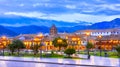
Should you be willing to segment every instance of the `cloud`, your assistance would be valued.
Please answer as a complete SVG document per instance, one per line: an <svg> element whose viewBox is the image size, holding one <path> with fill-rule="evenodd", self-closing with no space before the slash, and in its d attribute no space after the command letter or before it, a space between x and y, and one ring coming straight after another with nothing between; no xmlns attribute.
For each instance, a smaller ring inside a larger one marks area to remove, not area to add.
<svg viewBox="0 0 120 67"><path fill-rule="evenodd" d="M66 5L65 7L69 9L75 9L77 7L74 5Z"/></svg>
<svg viewBox="0 0 120 67"><path fill-rule="evenodd" d="M24 5L22 2L19 6L23 7Z"/></svg>
<svg viewBox="0 0 120 67"><path fill-rule="evenodd" d="M40 3L37 3L33 4L33 7L36 7L42 5Z"/></svg>
<svg viewBox="0 0 120 67"><path fill-rule="evenodd" d="M32 17L37 17L35 18L40 17L42 17L47 14L42 13L38 12L40 13L36 12L28 12L24 13L20 12L7 12L3 14L8 15L15 15L19 16Z"/></svg>
<svg viewBox="0 0 120 67"><path fill-rule="evenodd" d="M112 20L116 18L120 18L120 15L114 15L110 16L104 15L92 15L86 14L74 13L70 14L72 13L64 14L46 14L39 12L29 12L25 13L15 12L7 12L3 14L8 15L15 15L19 16L32 17L42 19L54 20L61 21L72 22L76 22L76 23L80 21L93 22L109 21Z"/></svg>
<svg viewBox="0 0 120 67"><path fill-rule="evenodd" d="M48 19L61 21L76 22L81 21L96 22L103 21L107 21L111 20L115 18L119 18L120 12L120 0L90 0L92 1L88 0L57 0L59 1L53 0L28 0L30 1L22 0L0 0L0 16L16 15L19 16L32 17L44 19Z"/></svg>
<svg viewBox="0 0 120 67"><path fill-rule="evenodd" d="M95 5L99 8L106 9L117 11L120 11L120 4L103 4L101 5Z"/></svg>
<svg viewBox="0 0 120 67"><path fill-rule="evenodd" d="M16 27L23 26L27 26L29 24L23 23L22 24L20 23L11 24L9 23L1 23L0 25L5 26L12 26ZM31 23L30 25L32 25Z"/></svg>

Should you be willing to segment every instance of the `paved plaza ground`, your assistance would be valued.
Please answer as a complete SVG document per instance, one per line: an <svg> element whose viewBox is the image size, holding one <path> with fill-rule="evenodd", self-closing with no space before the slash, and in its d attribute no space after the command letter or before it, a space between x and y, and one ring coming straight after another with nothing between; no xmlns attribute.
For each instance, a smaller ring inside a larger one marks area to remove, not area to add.
<svg viewBox="0 0 120 67"><path fill-rule="evenodd" d="M12 57L4 56L0 56L0 67L120 67L120 63L119 61L120 59L114 58L99 57L95 56L91 56L91 59L90 60L86 59L64 59L50 58L34 58L20 57ZM82 56L81 54L80 56Z"/></svg>

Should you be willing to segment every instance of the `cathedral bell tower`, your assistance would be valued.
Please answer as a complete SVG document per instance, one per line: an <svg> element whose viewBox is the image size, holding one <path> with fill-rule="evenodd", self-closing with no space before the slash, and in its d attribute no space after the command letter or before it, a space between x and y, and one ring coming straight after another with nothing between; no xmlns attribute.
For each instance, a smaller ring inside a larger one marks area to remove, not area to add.
<svg viewBox="0 0 120 67"><path fill-rule="evenodd" d="M54 26L54 23L50 29L50 35L57 35L57 29L55 25Z"/></svg>

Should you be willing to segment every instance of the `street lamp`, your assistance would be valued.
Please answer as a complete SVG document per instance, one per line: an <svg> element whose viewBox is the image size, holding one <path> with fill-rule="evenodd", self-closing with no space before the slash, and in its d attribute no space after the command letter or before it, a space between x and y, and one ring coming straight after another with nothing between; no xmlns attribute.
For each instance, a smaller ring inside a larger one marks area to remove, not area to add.
<svg viewBox="0 0 120 67"><path fill-rule="evenodd" d="M41 43L39 44L40 48L40 58L42 58L42 49L43 43Z"/></svg>
<svg viewBox="0 0 120 67"><path fill-rule="evenodd" d="M101 40L102 36L100 35L98 36L99 40L99 45L98 49L100 50L100 57L101 55L101 51L102 53L101 48L102 50L101 45Z"/></svg>
<svg viewBox="0 0 120 67"><path fill-rule="evenodd" d="M86 32L87 40L87 44L89 42L88 37L90 34L90 32Z"/></svg>
<svg viewBox="0 0 120 67"><path fill-rule="evenodd" d="M0 47L1 45L3 43L0 43Z"/></svg>
<svg viewBox="0 0 120 67"><path fill-rule="evenodd" d="M88 36L91 34L88 32L86 32L87 40L86 46L88 46L89 41L88 38ZM90 59L89 49L87 49L88 53L88 59Z"/></svg>

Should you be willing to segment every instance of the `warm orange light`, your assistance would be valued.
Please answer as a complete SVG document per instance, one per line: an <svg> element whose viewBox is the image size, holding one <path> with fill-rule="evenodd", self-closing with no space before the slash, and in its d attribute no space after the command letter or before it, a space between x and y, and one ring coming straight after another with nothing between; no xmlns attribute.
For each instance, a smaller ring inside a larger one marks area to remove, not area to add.
<svg viewBox="0 0 120 67"><path fill-rule="evenodd" d="M6 36L2 36L2 39L6 39L7 37Z"/></svg>
<svg viewBox="0 0 120 67"><path fill-rule="evenodd" d="M79 46L81 44L79 40L78 42Z"/></svg>
<svg viewBox="0 0 120 67"><path fill-rule="evenodd" d="M102 36L100 35L97 37L102 38Z"/></svg>
<svg viewBox="0 0 120 67"><path fill-rule="evenodd" d="M41 33L37 36L42 37L43 37L43 34Z"/></svg>
<svg viewBox="0 0 120 67"><path fill-rule="evenodd" d="M61 40L60 38L57 42L59 43L63 41Z"/></svg>
<svg viewBox="0 0 120 67"><path fill-rule="evenodd" d="M37 38L34 38L35 41L39 41L41 39Z"/></svg>
<svg viewBox="0 0 120 67"><path fill-rule="evenodd" d="M76 38L72 38L73 42L74 41L78 40Z"/></svg>
<svg viewBox="0 0 120 67"><path fill-rule="evenodd" d="M88 32L86 32L86 35L89 36L91 34Z"/></svg>
<svg viewBox="0 0 120 67"><path fill-rule="evenodd" d="M66 39L68 39L68 36L66 36Z"/></svg>

